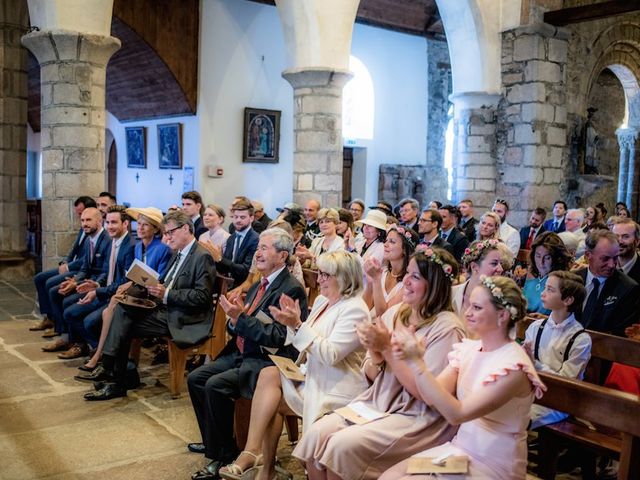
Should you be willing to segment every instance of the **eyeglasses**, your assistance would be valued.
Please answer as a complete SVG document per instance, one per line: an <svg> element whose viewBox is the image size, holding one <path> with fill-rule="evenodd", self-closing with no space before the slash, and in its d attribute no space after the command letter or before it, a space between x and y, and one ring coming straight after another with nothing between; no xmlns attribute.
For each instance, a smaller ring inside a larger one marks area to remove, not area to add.
<svg viewBox="0 0 640 480"><path fill-rule="evenodd" d="M172 237L173 233L177 230L183 227L185 225L181 225L172 229L167 229L164 231L164 235L168 237Z"/></svg>
<svg viewBox="0 0 640 480"><path fill-rule="evenodd" d="M333 275L330 273L318 270L318 280L326 280Z"/></svg>
<svg viewBox="0 0 640 480"><path fill-rule="evenodd" d="M425 223L426 222L434 222L432 221L434 220L430 219L419 218L418 221L421 222Z"/></svg>

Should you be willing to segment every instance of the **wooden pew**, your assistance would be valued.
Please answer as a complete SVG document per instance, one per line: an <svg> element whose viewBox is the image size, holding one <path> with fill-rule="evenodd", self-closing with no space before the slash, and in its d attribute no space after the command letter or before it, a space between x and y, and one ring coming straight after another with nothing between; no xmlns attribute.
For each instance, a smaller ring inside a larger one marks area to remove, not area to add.
<svg viewBox="0 0 640 480"><path fill-rule="evenodd" d="M173 398L179 398L184 377L187 356L191 354L209 355L213 359L221 352L226 343L226 315L219 302L219 297L226 294L228 290L233 283L233 278L222 276L217 274L214 285L214 292L212 299L214 306L214 315L211 332L208 338L202 344L184 349L178 348L174 342L168 339L168 345L170 376L170 391Z"/></svg>
<svg viewBox="0 0 640 480"><path fill-rule="evenodd" d="M540 447L538 475L545 480L555 479L556 456L563 441L568 440L594 451L619 456L618 480L634 480L640 478L640 411L640 402L638 396L581 381L543 373L539 374L548 389L544 396L536 401L538 404L568 413L576 417L598 424L602 424L619 433L618 435L600 431L593 431L581 423L565 421L544 427L539 431L539 443ZM595 455L592 462L595 467Z"/></svg>
<svg viewBox="0 0 640 480"><path fill-rule="evenodd" d="M567 413L573 416L597 424L592 428L572 418L539 429L540 459L540 476L545 479L554 478L556 458L560 443L576 443L587 449L598 453L620 458L620 466L619 479L631 479L640 478L640 441L638 433L640 429L640 400L637 396L599 386L602 369L614 362L640 368L640 342L625 338L592 331L588 331L592 339L592 357L586 369L584 381L570 380L571 385L558 383L561 377L544 375L543 380L549 389L542 400L536 402ZM595 471L595 455L583 459L583 478L589 478ZM581 390L574 384L581 385Z"/></svg>
<svg viewBox="0 0 640 480"><path fill-rule="evenodd" d="M307 268L302 268L305 284L309 291L308 294L308 305L309 309L311 309L315 300L319 294L318 276L318 272L319 271Z"/></svg>

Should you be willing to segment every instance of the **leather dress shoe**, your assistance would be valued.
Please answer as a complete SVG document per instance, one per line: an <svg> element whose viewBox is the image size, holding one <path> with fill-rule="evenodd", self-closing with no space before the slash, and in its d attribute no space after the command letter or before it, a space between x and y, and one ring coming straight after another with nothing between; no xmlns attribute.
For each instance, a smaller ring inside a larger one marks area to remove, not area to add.
<svg viewBox="0 0 640 480"><path fill-rule="evenodd" d="M191 476L192 480L211 480L220 478L218 474L219 470L227 463L217 460L215 460L210 462L207 466L195 473Z"/></svg>
<svg viewBox="0 0 640 480"><path fill-rule="evenodd" d="M84 399L88 401L98 401L109 400L115 398L126 397L126 389L123 388L114 383L105 383L103 387L99 390L93 392L89 392L84 395Z"/></svg>
<svg viewBox="0 0 640 480"><path fill-rule="evenodd" d="M102 365L98 365L92 372L88 373L82 373L75 376L74 377L75 380L89 382L109 381L113 381L113 373L105 369Z"/></svg>
<svg viewBox="0 0 640 480"><path fill-rule="evenodd" d="M61 338L59 338L49 343L42 347L42 351L47 352L53 352L64 351L69 348L69 343Z"/></svg>
<svg viewBox="0 0 640 480"><path fill-rule="evenodd" d="M189 443L187 446L188 450L193 453L204 454L206 449L204 444L202 443Z"/></svg>
<svg viewBox="0 0 640 480"><path fill-rule="evenodd" d="M52 338L60 335L60 333L56 332L54 328L47 328L42 335L42 338Z"/></svg>
<svg viewBox="0 0 640 480"><path fill-rule="evenodd" d="M81 357L86 354L88 348L86 344L74 343L68 350L57 355L58 358L63 359L73 359Z"/></svg>
<svg viewBox="0 0 640 480"><path fill-rule="evenodd" d="M40 331L44 330L51 329L55 326L53 321L51 321L48 317L44 317L41 321L34 325L29 328L30 331Z"/></svg>

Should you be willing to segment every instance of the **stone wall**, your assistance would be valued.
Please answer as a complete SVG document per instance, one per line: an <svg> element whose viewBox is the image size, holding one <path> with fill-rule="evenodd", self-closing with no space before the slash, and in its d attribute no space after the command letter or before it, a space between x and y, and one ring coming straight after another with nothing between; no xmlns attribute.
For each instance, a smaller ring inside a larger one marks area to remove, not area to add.
<svg viewBox="0 0 640 480"><path fill-rule="evenodd" d="M448 182L448 173L444 165L444 157L446 140L445 136L449 117L448 113L451 105L449 99L452 89L451 67L448 46L445 40L427 39L426 43L427 47L428 107L427 138L427 156L428 181L426 185L427 194L430 198L445 202L447 198Z"/></svg>
<svg viewBox="0 0 640 480"><path fill-rule="evenodd" d="M9 278L18 275L29 275L33 268L32 262L22 262L26 252L26 225L27 221L26 194L27 100L27 53L20 43L21 36L26 32L28 24L27 3L18 1L5 1L0 4L0 232L0 277Z"/></svg>
<svg viewBox="0 0 640 480"><path fill-rule="evenodd" d="M498 111L497 162L496 167L499 180L496 194L509 202L511 208L510 223L518 226L525 225L530 211L539 206L550 210L555 199L563 198L566 190L567 155L567 116L565 91L568 31L542 24L509 30L503 33L502 61L503 95Z"/></svg>
<svg viewBox="0 0 640 480"><path fill-rule="evenodd" d="M379 166L379 178L378 199L389 202L393 205L397 204L400 200L406 197L416 198L422 207L435 198L431 198L429 188L426 184L428 178L427 173L427 168L423 165L417 165L409 166L405 165L383 164Z"/></svg>

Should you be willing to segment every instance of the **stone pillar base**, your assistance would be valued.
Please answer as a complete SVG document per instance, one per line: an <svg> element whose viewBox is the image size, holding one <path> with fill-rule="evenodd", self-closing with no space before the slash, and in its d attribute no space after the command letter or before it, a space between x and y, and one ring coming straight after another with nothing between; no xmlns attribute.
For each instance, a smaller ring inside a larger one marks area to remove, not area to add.
<svg viewBox="0 0 640 480"><path fill-rule="evenodd" d="M11 281L19 279L31 279L35 274L35 263L32 257L22 254L9 254L5 255L0 255L0 280Z"/></svg>
<svg viewBox="0 0 640 480"><path fill-rule="evenodd" d="M293 200L302 205L311 198L317 200L324 206L341 207L342 193L343 149L341 124L342 104L342 89L351 76L350 72L318 68L287 70L282 75L294 88L294 131L295 143L294 147L293 188Z"/></svg>

